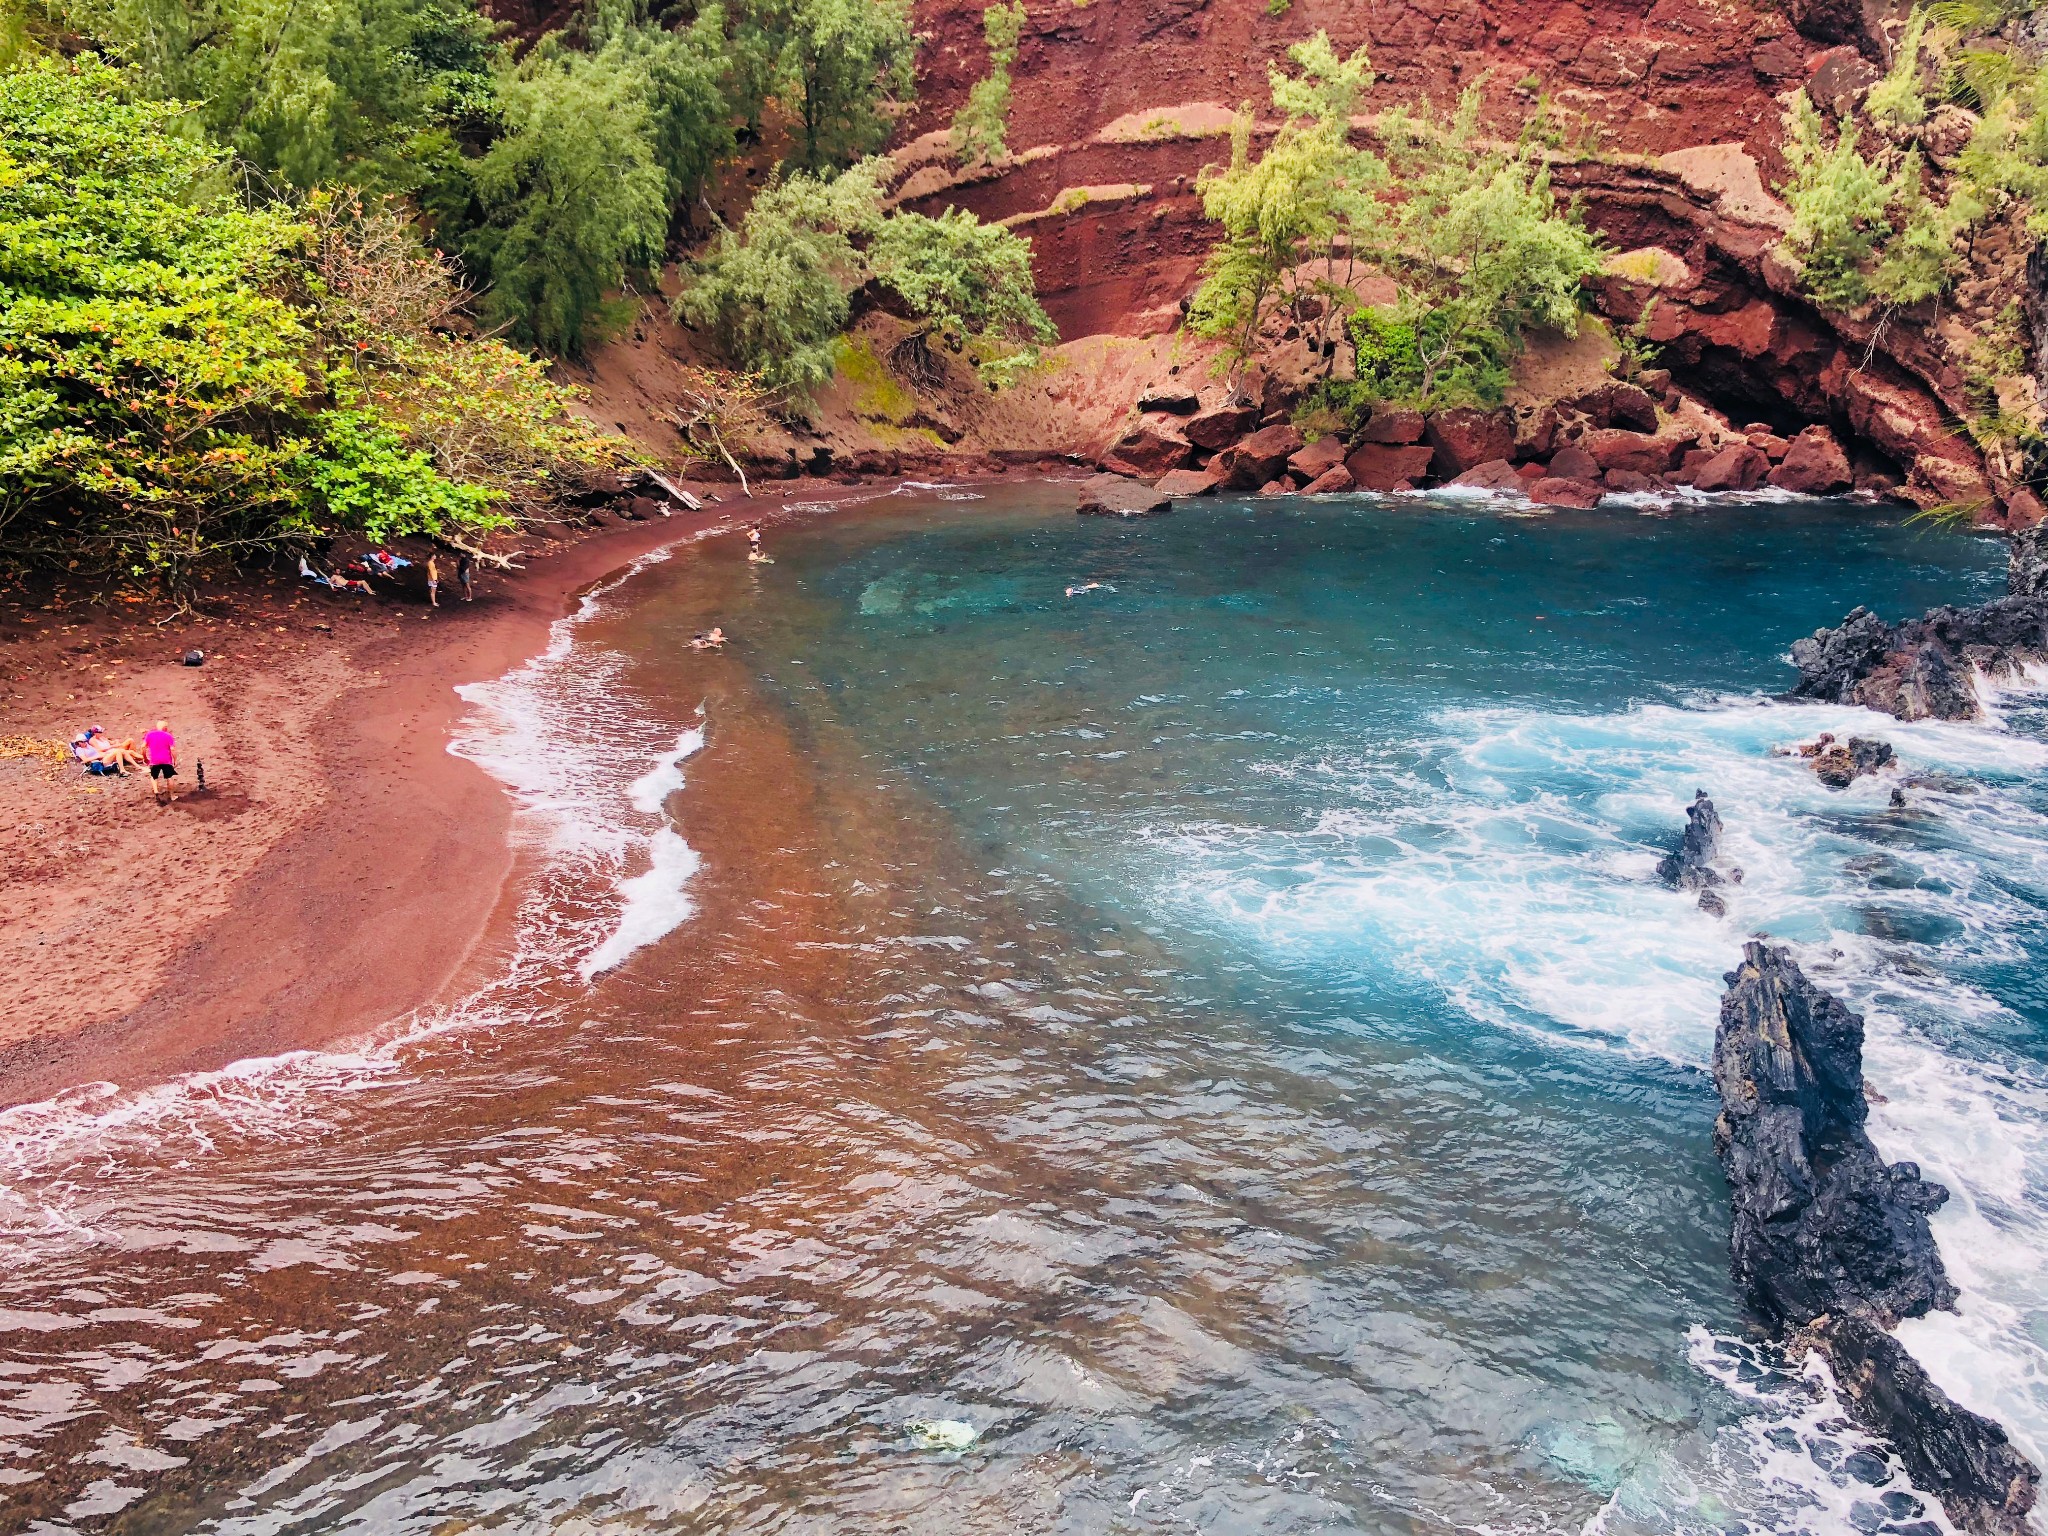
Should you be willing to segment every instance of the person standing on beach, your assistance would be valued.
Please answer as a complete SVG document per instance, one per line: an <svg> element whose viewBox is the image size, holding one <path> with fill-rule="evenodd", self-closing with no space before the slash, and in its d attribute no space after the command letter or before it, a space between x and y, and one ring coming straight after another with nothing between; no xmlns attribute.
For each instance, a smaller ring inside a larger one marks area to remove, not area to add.
<svg viewBox="0 0 2048 1536"><path fill-rule="evenodd" d="M438 607L438 569L436 556L429 554L426 565L427 588L431 607Z"/></svg>
<svg viewBox="0 0 2048 1536"><path fill-rule="evenodd" d="M473 580L475 565L475 557L466 550L459 554L456 570L457 578L464 602L473 601Z"/></svg>
<svg viewBox="0 0 2048 1536"><path fill-rule="evenodd" d="M177 774L176 740L165 720L158 720L144 738L144 755L156 800L160 804L165 802L172 778Z"/></svg>

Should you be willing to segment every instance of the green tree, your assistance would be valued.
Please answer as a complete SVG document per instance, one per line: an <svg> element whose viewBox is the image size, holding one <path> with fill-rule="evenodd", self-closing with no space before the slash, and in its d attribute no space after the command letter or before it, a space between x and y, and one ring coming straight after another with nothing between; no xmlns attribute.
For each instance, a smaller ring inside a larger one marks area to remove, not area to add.
<svg viewBox="0 0 2048 1536"><path fill-rule="evenodd" d="M415 138L445 114L488 90L491 25L465 0L58 0L66 22L102 42L151 96L192 102L204 128L246 160L300 188L349 176L381 186L410 187L417 175Z"/></svg>
<svg viewBox="0 0 2048 1536"><path fill-rule="evenodd" d="M907 0L793 0L787 13L778 73L780 93L788 93L800 140L797 164L814 173L845 165L882 147L892 127L887 105L912 91L915 46Z"/></svg>
<svg viewBox="0 0 2048 1536"><path fill-rule="evenodd" d="M721 235L675 303L679 317L708 331L726 359L784 397L812 391L833 377L839 340L852 316L854 291L871 281L897 294L911 313L973 351L978 361L1001 374L1030 359L1032 348L1055 334L1035 296L1028 245L1008 230L981 223L962 209L934 217L881 211L886 162L869 158L829 181L800 171L774 183L757 197L741 227Z"/></svg>
<svg viewBox="0 0 2048 1536"><path fill-rule="evenodd" d="M1399 109L1383 116L1380 128L1393 178L1368 215L1353 222L1358 251L1395 280L1399 291L1395 316L1413 337L1419 369L1417 398L1426 405L1460 394L1495 400L1525 331L1538 326L1576 333L1583 281L1600 268L1601 246L1573 209L1559 210L1540 151L1526 143L1502 145L1483 138L1478 118L1483 96L1477 84L1465 90L1454 113L1441 120Z"/></svg>
<svg viewBox="0 0 2048 1536"><path fill-rule="evenodd" d="M1012 85L1010 69L1017 55L1023 22L1027 18L1022 0L1006 5L997 0L983 12L983 29L990 60L990 73L971 87L968 98L956 114L951 129L953 153L962 164L993 162L1008 153L1007 130Z"/></svg>
<svg viewBox="0 0 2048 1536"><path fill-rule="evenodd" d="M867 268L876 280L902 297L911 312L950 340L974 344L978 361L1003 375L1036 359L1038 345L1053 340L1057 334L1036 297L1029 244L1002 226L982 223L964 209L949 209L936 218L896 212L879 224L867 251Z"/></svg>
<svg viewBox="0 0 2048 1536"><path fill-rule="evenodd" d="M225 157L176 130L182 105L129 100L128 81L89 55L74 61L40 60L0 77L0 543L10 555L143 573L177 569L208 550L235 547L263 517L290 503L287 473L300 447L276 428L310 393L304 361L310 333L284 291L305 228L281 210L247 210L228 194Z"/></svg>
<svg viewBox="0 0 2048 1536"><path fill-rule="evenodd" d="M675 304L679 317L708 330L727 359L758 377L769 389L789 393L814 389L832 377L835 339L844 331L851 313L850 294L866 272L857 241L871 234L881 222L882 162L865 160L830 181L800 171L768 186L756 198L740 228L722 233Z"/></svg>
<svg viewBox="0 0 2048 1536"><path fill-rule="evenodd" d="M594 11L590 38L602 67L632 75L643 83L652 152L666 176L668 199L673 206L698 196L716 169L734 150L726 13L719 4L705 5L687 27L670 31L650 21L644 13L645 0L601 0Z"/></svg>
<svg viewBox="0 0 2048 1536"><path fill-rule="evenodd" d="M1247 103L1233 126L1231 162L1226 169L1205 168L1198 182L1207 217L1221 225L1222 233L1190 308L1189 323L1199 336L1223 338L1234 370L1256 351L1259 331L1276 297L1290 296L1299 269L1314 256L1334 260L1340 239L1368 205L1370 190L1384 181L1385 169L1379 158L1349 144L1350 113L1374 79L1364 49L1339 59L1324 32L1288 50L1300 76L1270 71L1270 90L1284 121L1266 153L1254 162L1249 151L1254 119Z"/></svg>
<svg viewBox="0 0 2048 1536"><path fill-rule="evenodd" d="M667 232L669 172L657 161L650 101L654 94L645 58L620 49L595 56L570 50L549 38L517 64L503 66L496 82L500 135L478 159L461 161L433 196L442 236L459 253L470 273L488 285L482 299L485 313L521 339L558 351L581 351L610 291L659 260Z"/></svg>

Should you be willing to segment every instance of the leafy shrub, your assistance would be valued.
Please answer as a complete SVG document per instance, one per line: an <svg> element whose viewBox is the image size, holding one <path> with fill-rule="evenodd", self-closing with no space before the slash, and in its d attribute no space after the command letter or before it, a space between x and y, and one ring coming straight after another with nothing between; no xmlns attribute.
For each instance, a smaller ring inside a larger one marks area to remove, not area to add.
<svg viewBox="0 0 2048 1536"><path fill-rule="evenodd" d="M1869 284L1864 269L1892 228L1886 217L1895 189L1859 151L1859 134L1853 125L1844 126L1832 148L1826 144L1823 123L1809 98L1801 91L1794 102L1784 152L1791 178L1780 188L1794 216L1786 241L1804 259L1803 284L1824 304L1840 308L1855 308L1869 297Z"/></svg>
<svg viewBox="0 0 2048 1536"><path fill-rule="evenodd" d="M71 560L141 573L178 565L199 550L236 543L252 522L290 498L285 476L297 449L276 431L277 418L298 409L311 387L302 364L310 332L282 290L307 230L282 210L247 211L225 193L225 157L175 130L179 105L128 100L125 79L87 55L75 61L40 60L0 77L0 542L11 555Z"/></svg>
<svg viewBox="0 0 2048 1536"><path fill-rule="evenodd" d="M1034 295L1028 245L1007 230L982 224L962 209L937 217L881 213L885 162L868 159L829 181L804 173L793 174L759 193L740 229L722 234L676 302L679 316L708 330L727 359L785 397L810 392L832 378L837 340L851 318L853 291L871 279L899 294L913 314L971 344L986 362L1002 365L1053 332Z"/></svg>
<svg viewBox="0 0 2048 1536"><path fill-rule="evenodd" d="M502 494L483 486L454 482L441 475L428 452L408 447L403 433L373 410L334 410L321 414L318 445L298 459L293 474L334 520L378 542L416 534L462 543L511 526L513 520L494 509Z"/></svg>

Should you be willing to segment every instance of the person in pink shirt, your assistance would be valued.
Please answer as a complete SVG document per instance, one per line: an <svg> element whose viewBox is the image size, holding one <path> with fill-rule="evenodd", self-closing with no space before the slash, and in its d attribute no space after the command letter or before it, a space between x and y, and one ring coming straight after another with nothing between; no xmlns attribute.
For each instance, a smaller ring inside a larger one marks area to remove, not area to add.
<svg viewBox="0 0 2048 1536"><path fill-rule="evenodd" d="M156 799L159 804L165 802L170 785L169 781L176 776L176 741L166 721L159 720L144 738L144 754Z"/></svg>

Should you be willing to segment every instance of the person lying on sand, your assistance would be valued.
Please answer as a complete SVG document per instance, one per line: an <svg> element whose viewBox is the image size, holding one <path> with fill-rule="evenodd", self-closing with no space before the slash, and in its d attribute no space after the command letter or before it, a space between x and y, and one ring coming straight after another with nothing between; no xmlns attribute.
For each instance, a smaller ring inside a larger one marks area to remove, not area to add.
<svg viewBox="0 0 2048 1536"><path fill-rule="evenodd" d="M700 632L693 637L690 643L693 650L721 649L725 641L725 636L721 627L715 626L707 632Z"/></svg>

